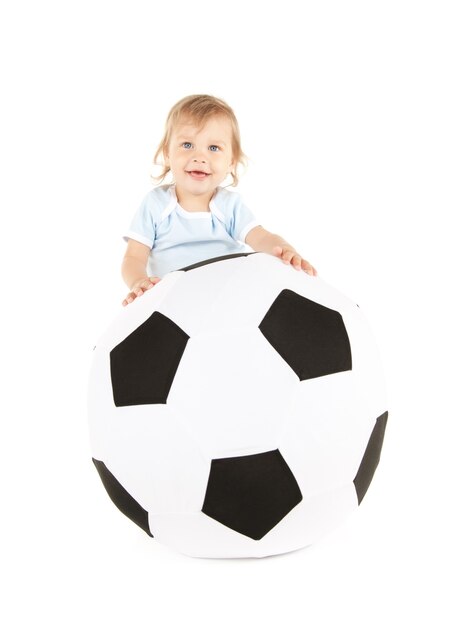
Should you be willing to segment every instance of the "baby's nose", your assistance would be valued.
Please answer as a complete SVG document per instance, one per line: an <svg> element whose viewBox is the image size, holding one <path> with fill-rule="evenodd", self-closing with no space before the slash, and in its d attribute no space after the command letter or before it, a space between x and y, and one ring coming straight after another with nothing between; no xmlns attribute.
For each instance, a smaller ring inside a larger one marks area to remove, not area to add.
<svg viewBox="0 0 457 626"><path fill-rule="evenodd" d="M194 162L200 162L204 163L207 161L204 158L200 157L199 158L195 157L193 159Z"/></svg>

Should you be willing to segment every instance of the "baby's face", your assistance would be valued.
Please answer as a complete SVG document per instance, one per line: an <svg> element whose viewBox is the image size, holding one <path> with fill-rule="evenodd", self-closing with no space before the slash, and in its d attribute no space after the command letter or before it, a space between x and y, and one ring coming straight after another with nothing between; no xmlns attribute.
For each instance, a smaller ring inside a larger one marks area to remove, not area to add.
<svg viewBox="0 0 457 626"><path fill-rule="evenodd" d="M217 186L228 176L234 167L232 151L232 131L230 121L222 116L210 118L203 127L199 128L193 124L191 120L185 120L174 128L170 140L168 151L165 155L165 161L171 170L178 189L191 195L212 194Z"/></svg>

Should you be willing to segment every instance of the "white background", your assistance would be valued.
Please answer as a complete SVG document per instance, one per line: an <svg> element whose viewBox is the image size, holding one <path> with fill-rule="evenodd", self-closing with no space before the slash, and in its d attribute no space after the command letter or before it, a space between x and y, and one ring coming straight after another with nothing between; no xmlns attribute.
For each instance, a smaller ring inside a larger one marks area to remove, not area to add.
<svg viewBox="0 0 457 626"><path fill-rule="evenodd" d="M443 1L241 2L54 1L19 1L2 3L0 41L2 65L1 130L2 325L1 516L2 620L3 624L253 624L455 624L456 503L456 372L455 240L457 115L455 4ZM388 384L390 417L381 464L363 504L353 517L319 544L292 554L260 560L198 560L176 554L148 537L112 506L92 465L86 418L86 384L93 344L118 310L126 290L119 273L124 244L120 237L145 193L150 189L151 162L169 108L183 95L207 92L226 99L238 115L244 148L252 160L239 188L264 226L291 241L317 268L323 278L357 301L370 321L382 354Z"/></svg>

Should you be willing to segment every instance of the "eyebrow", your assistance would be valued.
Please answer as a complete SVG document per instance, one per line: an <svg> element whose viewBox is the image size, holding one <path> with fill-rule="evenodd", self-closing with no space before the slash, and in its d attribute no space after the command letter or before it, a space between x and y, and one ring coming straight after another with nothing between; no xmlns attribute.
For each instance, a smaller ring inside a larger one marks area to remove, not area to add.
<svg viewBox="0 0 457 626"><path fill-rule="evenodd" d="M210 141L211 146L213 144L214 144L226 146L226 144L224 141L220 140L212 140L214 141ZM177 140L186 139L188 140L192 138L187 135L182 134L177 136Z"/></svg>

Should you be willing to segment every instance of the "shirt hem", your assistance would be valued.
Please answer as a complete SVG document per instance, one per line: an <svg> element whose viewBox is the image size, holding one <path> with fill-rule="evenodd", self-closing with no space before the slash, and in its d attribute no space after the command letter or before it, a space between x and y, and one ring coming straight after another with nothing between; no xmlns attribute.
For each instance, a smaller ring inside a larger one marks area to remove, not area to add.
<svg viewBox="0 0 457 626"><path fill-rule="evenodd" d="M154 242L148 238L132 231L127 231L123 237L124 241L129 241L127 240L132 239L141 243L147 246L152 249L153 245Z"/></svg>
<svg viewBox="0 0 457 626"><path fill-rule="evenodd" d="M246 237L249 232L255 227L260 225L260 223L256 220L254 220L249 223L241 232L239 236L239 240L240 240L245 243L246 243Z"/></svg>

